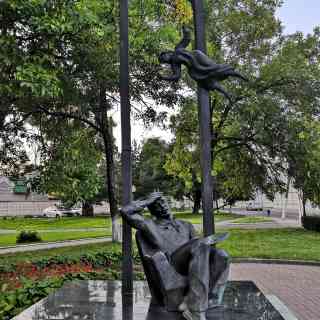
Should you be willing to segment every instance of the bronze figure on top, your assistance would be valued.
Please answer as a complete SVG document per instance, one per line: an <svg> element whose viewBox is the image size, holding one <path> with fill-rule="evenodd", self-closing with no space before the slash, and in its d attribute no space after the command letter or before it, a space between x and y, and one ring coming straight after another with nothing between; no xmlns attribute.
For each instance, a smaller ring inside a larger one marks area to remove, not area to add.
<svg viewBox="0 0 320 320"><path fill-rule="evenodd" d="M238 72L231 66L227 64L217 64L200 50L189 51L185 49L189 44L191 40L191 32L187 27L183 27L183 38L176 47L174 51L170 51L162 52L159 57L160 63L169 64L173 73L168 76L161 76L162 79L170 81L178 81L181 77L181 66L185 65L191 78L195 80L199 85L201 87L209 91L216 90L221 93L230 100L232 100L230 96L220 84L219 82L231 77L236 77L246 81L248 80Z"/></svg>

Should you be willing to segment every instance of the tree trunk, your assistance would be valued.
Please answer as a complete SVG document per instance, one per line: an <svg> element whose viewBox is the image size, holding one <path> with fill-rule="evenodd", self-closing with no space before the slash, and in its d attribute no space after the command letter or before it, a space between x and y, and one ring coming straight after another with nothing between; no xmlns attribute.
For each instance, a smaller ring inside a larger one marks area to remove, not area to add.
<svg viewBox="0 0 320 320"><path fill-rule="evenodd" d="M113 153L113 144L111 135L110 134L106 134L106 138L104 138L105 149L106 165L106 184L109 202L111 218L112 222L112 242L121 242L120 233L120 227L118 206L116 197L115 188L115 171Z"/></svg>
<svg viewBox="0 0 320 320"><path fill-rule="evenodd" d="M111 218L112 222L112 241L117 242L121 241L120 235L120 231L119 214L118 207L115 190L115 177L114 154L114 150L113 137L111 132L110 125L107 112L108 106L105 95L106 89L103 85L100 88L100 111L101 109L100 125L102 129L102 135L104 146L105 157L106 165L106 186L108 197L110 209Z"/></svg>
<svg viewBox="0 0 320 320"><path fill-rule="evenodd" d="M82 208L82 216L88 216L86 217L91 216L89 217L94 216L94 212L92 203L85 201L84 203L83 201Z"/></svg>
<svg viewBox="0 0 320 320"><path fill-rule="evenodd" d="M119 215L115 215L117 216L111 216L112 226L112 241L115 242L120 242L122 238L122 229L120 223Z"/></svg>
<svg viewBox="0 0 320 320"><path fill-rule="evenodd" d="M303 199L302 191L300 190L298 190L299 207L299 219L300 223L303 215L303 202L302 197Z"/></svg>
<svg viewBox="0 0 320 320"><path fill-rule="evenodd" d="M192 213L195 214L199 214L200 206L201 208L201 189L200 192L198 191L195 192L194 195L193 199L194 201Z"/></svg>
<svg viewBox="0 0 320 320"><path fill-rule="evenodd" d="M303 213L303 217L306 217L306 199L304 193L302 193L302 203Z"/></svg>
<svg viewBox="0 0 320 320"><path fill-rule="evenodd" d="M199 211L201 207L201 183L198 182L195 171L193 169L192 171L192 196L194 203L192 213L195 214L199 214Z"/></svg>
<svg viewBox="0 0 320 320"><path fill-rule="evenodd" d="M287 182L286 189L285 198L282 204L282 211L281 218L284 219L286 218L286 214L288 202L289 188L290 188L291 178L289 177L287 178Z"/></svg>

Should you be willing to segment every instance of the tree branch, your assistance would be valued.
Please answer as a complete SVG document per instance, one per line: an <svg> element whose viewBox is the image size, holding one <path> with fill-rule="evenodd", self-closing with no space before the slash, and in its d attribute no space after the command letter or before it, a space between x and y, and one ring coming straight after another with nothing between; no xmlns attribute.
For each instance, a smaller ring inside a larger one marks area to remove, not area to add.
<svg viewBox="0 0 320 320"><path fill-rule="evenodd" d="M96 125L92 122L85 118L81 117L81 116L65 112L50 111L45 108L41 106L38 106L38 109L42 111L44 113L55 117L66 118L77 120L82 122L88 125L92 128L101 133L103 132L103 128L101 128Z"/></svg>

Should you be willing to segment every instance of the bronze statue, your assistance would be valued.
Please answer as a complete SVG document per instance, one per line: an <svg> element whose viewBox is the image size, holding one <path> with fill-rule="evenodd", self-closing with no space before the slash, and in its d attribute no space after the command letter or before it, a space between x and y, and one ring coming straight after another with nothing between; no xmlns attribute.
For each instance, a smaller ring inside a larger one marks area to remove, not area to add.
<svg viewBox="0 0 320 320"><path fill-rule="evenodd" d="M121 209L122 216L131 226L138 230L137 242L151 292L153 297L152 304L167 305L168 311L177 311L189 320L204 320L206 312L209 308L220 306L228 277L229 271L229 256L223 251L210 246L225 239L227 234L202 238L197 237L195 230L192 224L188 222L174 219L167 202L161 193L153 193L145 200L134 201ZM153 218L147 218L143 216L143 211L147 206ZM163 296L159 298L159 292L163 292Z"/></svg>
<svg viewBox="0 0 320 320"><path fill-rule="evenodd" d="M176 47L174 51L162 52L159 57L159 62L171 65L172 74L169 76L161 76L162 79L172 81L178 81L181 76L181 66L185 65L191 78L195 80L201 87L209 91L216 90L231 100L230 96L219 83L229 77L236 77L246 81L248 80L244 77L231 66L226 64L217 64L200 50L195 50L191 52L185 49L189 44L191 40L191 33L189 29L183 26L183 38Z"/></svg>

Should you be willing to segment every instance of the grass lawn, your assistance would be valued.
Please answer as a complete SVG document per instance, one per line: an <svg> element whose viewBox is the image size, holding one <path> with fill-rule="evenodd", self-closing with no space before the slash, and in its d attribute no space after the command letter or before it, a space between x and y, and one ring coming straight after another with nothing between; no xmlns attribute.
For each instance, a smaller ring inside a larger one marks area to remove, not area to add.
<svg viewBox="0 0 320 320"><path fill-rule="evenodd" d="M107 236L111 236L111 232L107 231L92 231L84 232L80 231L82 232L47 232L39 233L44 243L45 242L49 242L66 240L70 240L86 238L90 238ZM6 234L4 235L0 235L0 247L3 246L3 247L8 246L16 245L16 238L17 234ZM40 242L35 242L38 243Z"/></svg>
<svg viewBox="0 0 320 320"><path fill-rule="evenodd" d="M54 218L9 218L5 219L0 217L0 229L13 230L34 230L65 229L100 228L111 228L111 218L98 216L99 217L63 217L58 219ZM195 224L202 224L202 215L194 214L190 212L186 211L184 212L174 212L174 216L178 219L183 219ZM215 221L230 220L243 217L235 214L220 213L215 216Z"/></svg>
<svg viewBox="0 0 320 320"><path fill-rule="evenodd" d="M23 230L45 230L50 229L89 228L107 228L111 226L111 221L110 217L100 217L63 217L58 219L56 218L19 218L21 217L14 218L10 218L5 219L0 217L0 229Z"/></svg>
<svg viewBox="0 0 320 320"><path fill-rule="evenodd" d="M234 223L240 223L238 224L247 223L253 223L268 222L272 222L272 219L267 217L253 216L250 216L246 217L238 218L234 221L231 222Z"/></svg>
<svg viewBox="0 0 320 320"><path fill-rule="evenodd" d="M235 229L229 230L230 236L227 240L220 244L220 247L225 249L229 253L231 257L267 258L279 259L302 260L307 260L320 261L320 233L313 232L300 229L289 228L287 229L255 229L251 230Z"/></svg>
<svg viewBox="0 0 320 320"><path fill-rule="evenodd" d="M230 237L219 246L228 251L231 257L266 258L300 260L309 260L320 261L320 233L313 232L302 229L297 229L289 228L287 229L258 229L246 230L236 229L228 230ZM120 244L102 243L90 245L43 250L36 252L17 253L13 255L0 255L0 264L6 261L10 262L30 260L34 258L47 257L58 255L78 256L84 253L94 253L102 249L107 247L111 250L121 250Z"/></svg>
<svg viewBox="0 0 320 320"><path fill-rule="evenodd" d="M202 214L193 214L190 212L186 212L175 212L174 215L175 218L185 220L190 222L193 224L202 224ZM244 217L241 215L225 213L219 213L214 215L215 222L218 222L228 220L232 220Z"/></svg>
<svg viewBox="0 0 320 320"><path fill-rule="evenodd" d="M53 230L57 229L57 232L40 232L43 242L50 242L54 241L96 237L101 236L111 236L111 217L63 217L59 219L53 218L8 218L6 219L0 218L0 229L15 230L32 230L36 231L41 230ZM195 215L190 212L180 212L174 214L177 219L183 219L195 224L202 224L202 215ZM0 234L0 247L15 245L16 243L16 238L17 234ZM230 220L241 217L240 215L220 213L215 216L215 221ZM83 231L59 232L59 230L68 229L83 229L86 228L108 228L108 230L94 231Z"/></svg>

